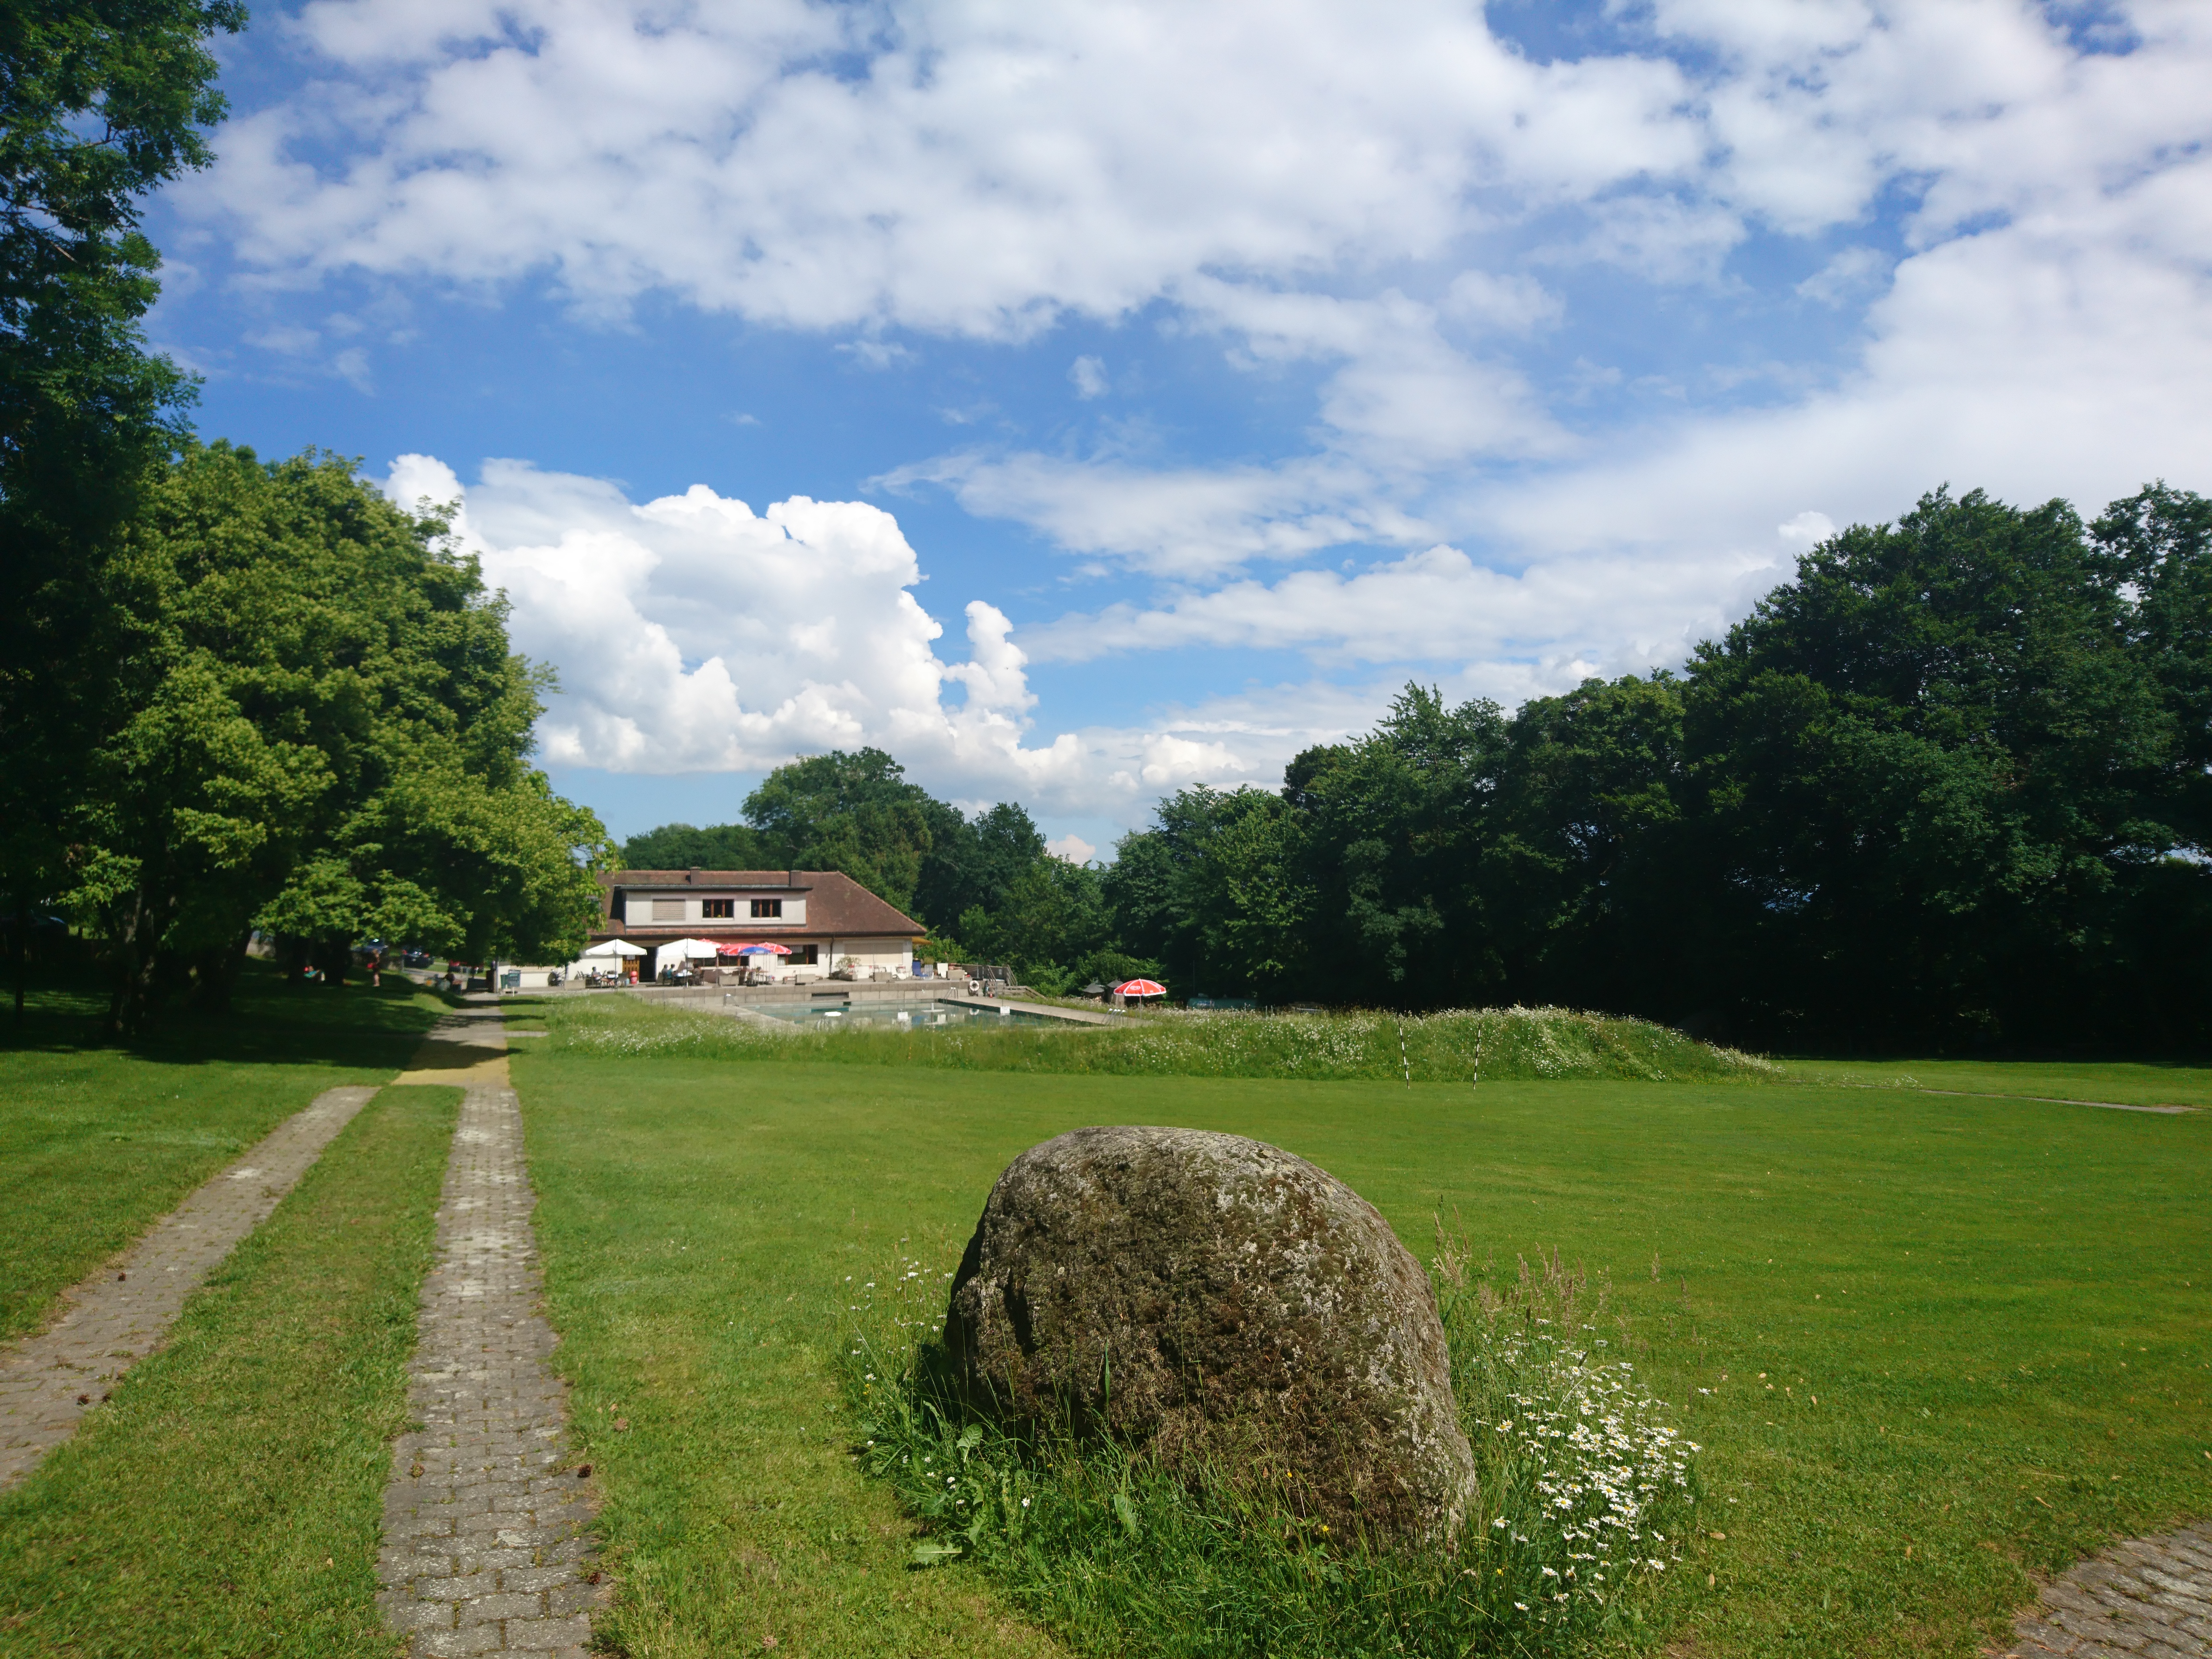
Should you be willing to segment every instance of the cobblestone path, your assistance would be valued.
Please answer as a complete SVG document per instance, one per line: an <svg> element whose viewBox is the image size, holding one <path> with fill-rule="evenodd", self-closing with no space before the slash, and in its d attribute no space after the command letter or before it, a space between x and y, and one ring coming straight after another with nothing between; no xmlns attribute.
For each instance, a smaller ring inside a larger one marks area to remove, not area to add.
<svg viewBox="0 0 2212 1659"><path fill-rule="evenodd" d="M582 1659L589 1638L588 1611L597 1596L584 1528L590 1514L590 1483L564 1462L566 1389L549 1367L556 1338L537 1304L540 1285L519 1103L508 1083L497 1013L467 1013L442 1023L403 1082L463 1083L465 1092L438 1215L437 1261L422 1290L419 1348L411 1366L410 1413L425 1425L396 1442L379 1568L386 1616L416 1656L504 1653Z"/></svg>
<svg viewBox="0 0 2212 1659"><path fill-rule="evenodd" d="M264 1221L334 1138L377 1091L373 1086L347 1086L326 1091L195 1192L142 1237L117 1267L105 1268L65 1293L69 1309L50 1329L0 1349L0 1491L22 1480L52 1448L72 1436L83 1415L101 1402L128 1368L159 1347L188 1296L239 1242Z"/></svg>
<svg viewBox="0 0 2212 1659"><path fill-rule="evenodd" d="M2212 1522L2160 1537L2126 1541L2076 1565L2044 1589L2036 1609L2016 1621L2015 1659L2063 1656L2065 1659L2212 1659Z"/></svg>

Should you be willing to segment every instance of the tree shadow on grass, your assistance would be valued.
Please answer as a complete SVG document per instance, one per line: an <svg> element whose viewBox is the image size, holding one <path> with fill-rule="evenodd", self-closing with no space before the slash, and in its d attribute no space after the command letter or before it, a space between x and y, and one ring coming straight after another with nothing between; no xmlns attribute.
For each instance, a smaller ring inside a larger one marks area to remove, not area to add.
<svg viewBox="0 0 2212 1659"><path fill-rule="evenodd" d="M108 1000L105 984L92 972L58 973L31 988L20 1031L0 1015L0 1050L57 1052L118 1048L155 1063L194 1066L211 1063L295 1065L366 1069L403 1067L444 1008L431 995L394 975L379 989L362 982L335 987L289 981L271 964L250 961L244 968L229 1012L212 1014L173 1006L161 1010L148 1034L125 1044L109 1042L100 1030Z"/></svg>

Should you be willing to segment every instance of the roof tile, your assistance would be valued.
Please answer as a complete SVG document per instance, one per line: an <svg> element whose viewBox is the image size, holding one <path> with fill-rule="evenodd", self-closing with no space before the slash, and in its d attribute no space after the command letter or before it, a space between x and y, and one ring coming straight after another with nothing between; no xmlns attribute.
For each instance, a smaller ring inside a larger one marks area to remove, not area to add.
<svg viewBox="0 0 2212 1659"><path fill-rule="evenodd" d="M616 890L634 889L712 891L717 889L760 889L805 893L807 918L800 932L860 935L920 935L927 929L845 874L832 871L702 871L622 870L601 872L603 931ZM732 921L684 924L697 931L722 931L742 927L746 918Z"/></svg>

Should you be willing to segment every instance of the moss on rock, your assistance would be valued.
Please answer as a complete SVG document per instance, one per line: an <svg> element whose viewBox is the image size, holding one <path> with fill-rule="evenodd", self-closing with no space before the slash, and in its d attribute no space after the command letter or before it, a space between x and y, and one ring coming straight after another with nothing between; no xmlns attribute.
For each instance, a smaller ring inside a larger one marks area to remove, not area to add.
<svg viewBox="0 0 2212 1659"><path fill-rule="evenodd" d="M1448 1353L1428 1277L1371 1206L1324 1171L1272 1146L1231 1134L1158 1127L1091 1127L1067 1133L1018 1157L997 1181L955 1278L945 1338L970 1396L1015 1428L1111 1435L1180 1470L1264 1471L1297 1511L1339 1528L1429 1535L1455 1528L1474 1496L1474 1465L1453 1402Z"/></svg>

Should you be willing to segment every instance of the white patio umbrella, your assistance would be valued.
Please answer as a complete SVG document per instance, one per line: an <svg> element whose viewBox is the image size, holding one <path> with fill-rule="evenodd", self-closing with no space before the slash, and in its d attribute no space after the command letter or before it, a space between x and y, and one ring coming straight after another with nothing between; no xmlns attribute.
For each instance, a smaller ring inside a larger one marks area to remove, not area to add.
<svg viewBox="0 0 2212 1659"><path fill-rule="evenodd" d="M582 952L582 957L641 957L648 953L646 950L619 939L616 939L590 948Z"/></svg>
<svg viewBox="0 0 2212 1659"><path fill-rule="evenodd" d="M679 957L686 959L713 958L717 957L719 948L715 942L697 939L683 939L658 945L657 948L664 960Z"/></svg>

